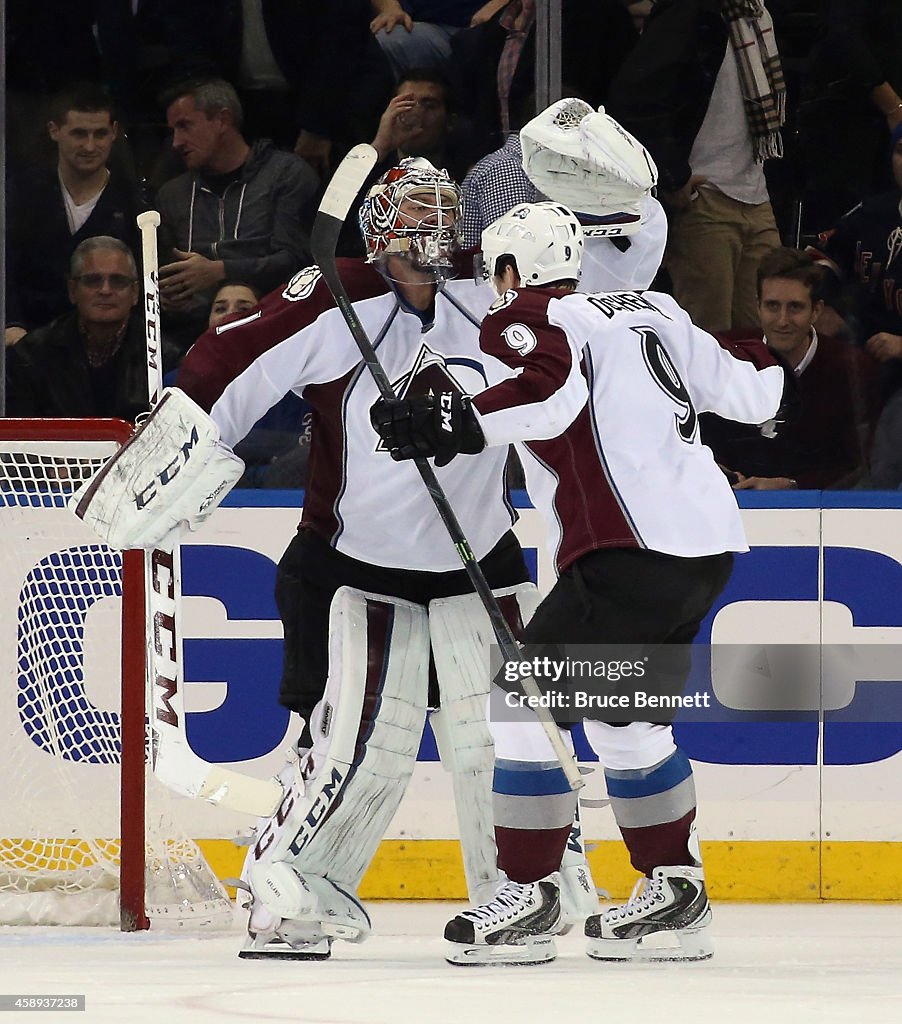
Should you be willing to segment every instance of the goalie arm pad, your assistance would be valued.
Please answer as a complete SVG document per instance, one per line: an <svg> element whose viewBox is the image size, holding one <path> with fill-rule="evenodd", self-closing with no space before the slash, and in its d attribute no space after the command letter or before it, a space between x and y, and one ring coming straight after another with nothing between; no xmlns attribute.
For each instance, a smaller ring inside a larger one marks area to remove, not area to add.
<svg viewBox="0 0 902 1024"><path fill-rule="evenodd" d="M100 539L115 549L155 548L184 522L194 530L208 518L242 474L245 463L220 441L218 425L179 388L166 389L146 420L119 451L73 495L69 503L74 514L88 525Z"/></svg>

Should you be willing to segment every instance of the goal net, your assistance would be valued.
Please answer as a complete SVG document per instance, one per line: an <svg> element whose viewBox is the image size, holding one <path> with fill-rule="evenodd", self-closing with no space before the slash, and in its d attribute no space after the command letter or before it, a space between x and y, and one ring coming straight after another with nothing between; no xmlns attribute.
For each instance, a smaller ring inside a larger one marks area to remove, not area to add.
<svg viewBox="0 0 902 1024"><path fill-rule="evenodd" d="M129 425L115 420L0 420L0 778L5 792L0 803L0 924L119 924L125 931L160 925L230 925L233 911L224 888L204 860L197 844L173 826L172 804L177 799L149 772L146 717L144 575L142 552L116 552L99 542L65 505L68 498L130 435Z"/></svg>

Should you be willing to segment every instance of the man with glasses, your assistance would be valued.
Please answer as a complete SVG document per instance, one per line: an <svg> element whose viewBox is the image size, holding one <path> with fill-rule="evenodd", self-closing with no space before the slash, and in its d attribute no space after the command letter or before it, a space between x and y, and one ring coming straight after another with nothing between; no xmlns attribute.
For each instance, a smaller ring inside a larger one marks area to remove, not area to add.
<svg viewBox="0 0 902 1024"><path fill-rule="evenodd" d="M82 241L71 257L67 290L73 307L69 312L31 331L7 351L7 413L11 416L48 417L118 417L131 422L148 407L145 337L140 309L135 309L140 295L139 280L134 257L124 242L110 236L98 236Z"/></svg>

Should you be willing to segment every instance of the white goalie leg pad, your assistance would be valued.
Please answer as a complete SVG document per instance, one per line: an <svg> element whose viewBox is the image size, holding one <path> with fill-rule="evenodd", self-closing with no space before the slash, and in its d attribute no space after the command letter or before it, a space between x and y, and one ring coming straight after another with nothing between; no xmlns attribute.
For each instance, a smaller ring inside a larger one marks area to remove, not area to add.
<svg viewBox="0 0 902 1024"><path fill-rule="evenodd" d="M219 428L209 415L179 389L169 387L136 433L70 498L69 507L105 542L115 549L156 548L184 523L194 530L208 518L242 474L245 463L220 441Z"/></svg>
<svg viewBox="0 0 902 1024"><path fill-rule="evenodd" d="M588 917L599 912L599 896L586 855L582 832L579 807L578 806L563 855L559 874L561 882L560 891L562 916L566 931L576 925L582 925Z"/></svg>
<svg viewBox="0 0 902 1024"><path fill-rule="evenodd" d="M325 692L310 721L313 746L300 760L277 810L261 830L247 857L245 873L256 899L253 868L262 863L287 862L303 877L322 876L353 895L401 801L415 763L425 721L429 648L427 614L421 606L344 587L336 592L330 612L329 672Z"/></svg>
<svg viewBox="0 0 902 1024"><path fill-rule="evenodd" d="M477 594L469 594L429 602L429 628L441 699L441 709L433 713L430 720L443 768L451 773L469 900L478 905L492 898L498 884L492 803L494 752L491 733L486 718L486 707L490 684L489 648L495 638L489 617ZM496 590L495 594L509 622L528 622L541 600L535 584L525 583L513 587Z"/></svg>
<svg viewBox="0 0 902 1024"><path fill-rule="evenodd" d="M356 897L322 876L298 873L288 862L271 862L254 864L248 872L248 883L254 896L248 927L250 937L264 939L259 948L266 950L265 940L274 934L290 947L308 949L319 946L324 953L332 940L337 938L356 943L364 941L371 932L371 924L368 915Z"/></svg>

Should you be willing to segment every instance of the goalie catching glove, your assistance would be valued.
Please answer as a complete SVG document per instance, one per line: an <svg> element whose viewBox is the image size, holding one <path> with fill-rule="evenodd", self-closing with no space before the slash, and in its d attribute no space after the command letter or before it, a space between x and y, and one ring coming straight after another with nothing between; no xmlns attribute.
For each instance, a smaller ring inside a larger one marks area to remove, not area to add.
<svg viewBox="0 0 902 1024"><path fill-rule="evenodd" d="M435 467L444 467L458 454L476 454L485 448L485 438L471 406L471 398L456 391L448 391L392 400L379 399L373 406L370 413L371 422L395 461L403 461L423 457L435 457Z"/></svg>
<svg viewBox="0 0 902 1024"><path fill-rule="evenodd" d="M105 465L75 493L68 504L76 516L85 522L100 539L115 549L156 548L184 523L194 530L208 518L245 470L243 461L219 440L219 429L212 419L181 390L169 387L139 429Z"/></svg>

